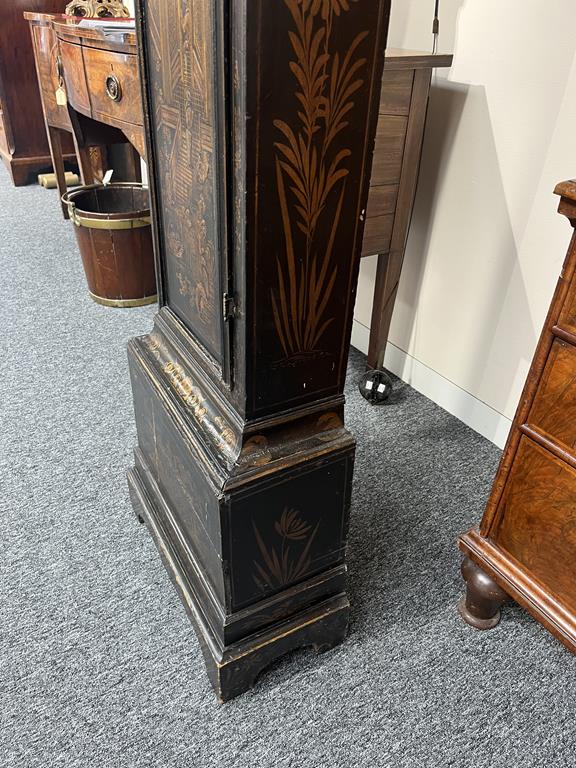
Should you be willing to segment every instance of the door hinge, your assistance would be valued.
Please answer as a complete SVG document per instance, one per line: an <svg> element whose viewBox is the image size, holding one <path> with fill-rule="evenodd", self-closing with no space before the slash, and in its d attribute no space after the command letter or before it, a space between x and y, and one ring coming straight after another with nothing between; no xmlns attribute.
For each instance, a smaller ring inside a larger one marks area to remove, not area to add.
<svg viewBox="0 0 576 768"><path fill-rule="evenodd" d="M222 303L224 321L227 322L235 318L236 312L236 304L233 296L229 295L228 293L224 293L223 296L223 305Z"/></svg>

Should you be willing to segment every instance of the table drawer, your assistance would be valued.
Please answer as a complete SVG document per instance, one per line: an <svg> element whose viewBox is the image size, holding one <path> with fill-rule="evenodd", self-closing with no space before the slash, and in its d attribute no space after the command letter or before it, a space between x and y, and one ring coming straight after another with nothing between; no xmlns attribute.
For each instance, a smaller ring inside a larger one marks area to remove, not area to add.
<svg viewBox="0 0 576 768"><path fill-rule="evenodd" d="M65 41L60 41L60 53L62 61L65 82L68 99L74 106L76 110L90 116L90 101L85 77L84 64L82 54L82 47Z"/></svg>
<svg viewBox="0 0 576 768"><path fill-rule="evenodd" d="M394 214L387 214L389 215L378 216L367 219L365 226L361 257L377 254L387 253L390 248L391 238L394 220Z"/></svg>
<svg viewBox="0 0 576 768"><path fill-rule="evenodd" d="M377 129L371 181L371 185L398 184L400 180L407 125L407 117L384 115L379 118Z"/></svg>
<svg viewBox="0 0 576 768"><path fill-rule="evenodd" d="M379 110L380 114L397 115L402 115L406 116L409 114L414 76L414 70L385 70L383 75L380 106Z"/></svg>
<svg viewBox="0 0 576 768"><path fill-rule="evenodd" d="M397 184L393 185L387 185L371 186L369 190L367 209L367 218L388 214L392 214L395 212L399 186Z"/></svg>
<svg viewBox="0 0 576 768"><path fill-rule="evenodd" d="M576 458L576 347L556 338L552 346L528 420L529 425L548 436L552 441Z"/></svg>
<svg viewBox="0 0 576 768"><path fill-rule="evenodd" d="M96 119L105 118L135 124L142 124L142 110L137 59L136 55L105 51L84 47L85 68L92 109L92 116Z"/></svg>

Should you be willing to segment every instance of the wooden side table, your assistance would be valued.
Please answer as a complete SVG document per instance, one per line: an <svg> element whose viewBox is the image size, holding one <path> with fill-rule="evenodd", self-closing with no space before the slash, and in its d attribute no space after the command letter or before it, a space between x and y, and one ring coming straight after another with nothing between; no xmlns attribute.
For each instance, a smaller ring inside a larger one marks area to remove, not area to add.
<svg viewBox="0 0 576 768"><path fill-rule="evenodd" d="M418 179L431 77L434 68L451 66L453 55L443 55L400 49L387 49L377 132L362 256L378 255L378 260L368 357L368 369L380 369L382 365L403 262Z"/></svg>

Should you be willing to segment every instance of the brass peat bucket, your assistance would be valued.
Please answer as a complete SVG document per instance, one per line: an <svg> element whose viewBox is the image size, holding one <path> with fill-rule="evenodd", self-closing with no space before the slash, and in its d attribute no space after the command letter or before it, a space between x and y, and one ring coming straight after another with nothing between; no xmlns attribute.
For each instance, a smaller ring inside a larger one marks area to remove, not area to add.
<svg viewBox="0 0 576 768"><path fill-rule="evenodd" d="M139 184L127 182L104 185L93 185L81 187L63 194L62 200L68 207L70 218L73 222L90 294L95 301L106 306L125 307L139 306L157 301L157 294L151 232L148 190Z"/></svg>

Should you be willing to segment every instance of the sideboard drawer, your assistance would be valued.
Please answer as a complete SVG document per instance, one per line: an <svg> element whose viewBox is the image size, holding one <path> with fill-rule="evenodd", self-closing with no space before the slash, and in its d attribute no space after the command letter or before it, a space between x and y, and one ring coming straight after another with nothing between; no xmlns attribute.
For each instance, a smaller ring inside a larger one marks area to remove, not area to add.
<svg viewBox="0 0 576 768"><path fill-rule="evenodd" d="M33 25L31 28L35 51L38 81L47 122L52 126L61 128L71 131L71 124L68 110L66 105L58 105L56 101L56 92L60 84L59 74L63 72L62 58L59 45L54 31L50 26L40 25Z"/></svg>
<svg viewBox="0 0 576 768"><path fill-rule="evenodd" d="M65 79L65 83L69 101L73 102L77 110L89 116L90 114L90 101L85 77L84 64L82 54L82 47L65 41L61 41L60 46L60 51Z"/></svg>
<svg viewBox="0 0 576 768"><path fill-rule="evenodd" d="M576 458L576 347L556 338L553 344L538 388L534 403L528 417L528 424L544 434L570 454Z"/></svg>
<svg viewBox="0 0 576 768"><path fill-rule="evenodd" d="M84 47L85 66L92 107L92 115L95 119L104 118L110 118L120 121L135 124L142 124L142 109L137 59L136 55L113 52Z"/></svg>
<svg viewBox="0 0 576 768"><path fill-rule="evenodd" d="M407 117L391 115L381 115L378 122L374 153L371 183L372 185L391 184L398 184L400 180L407 125Z"/></svg>

